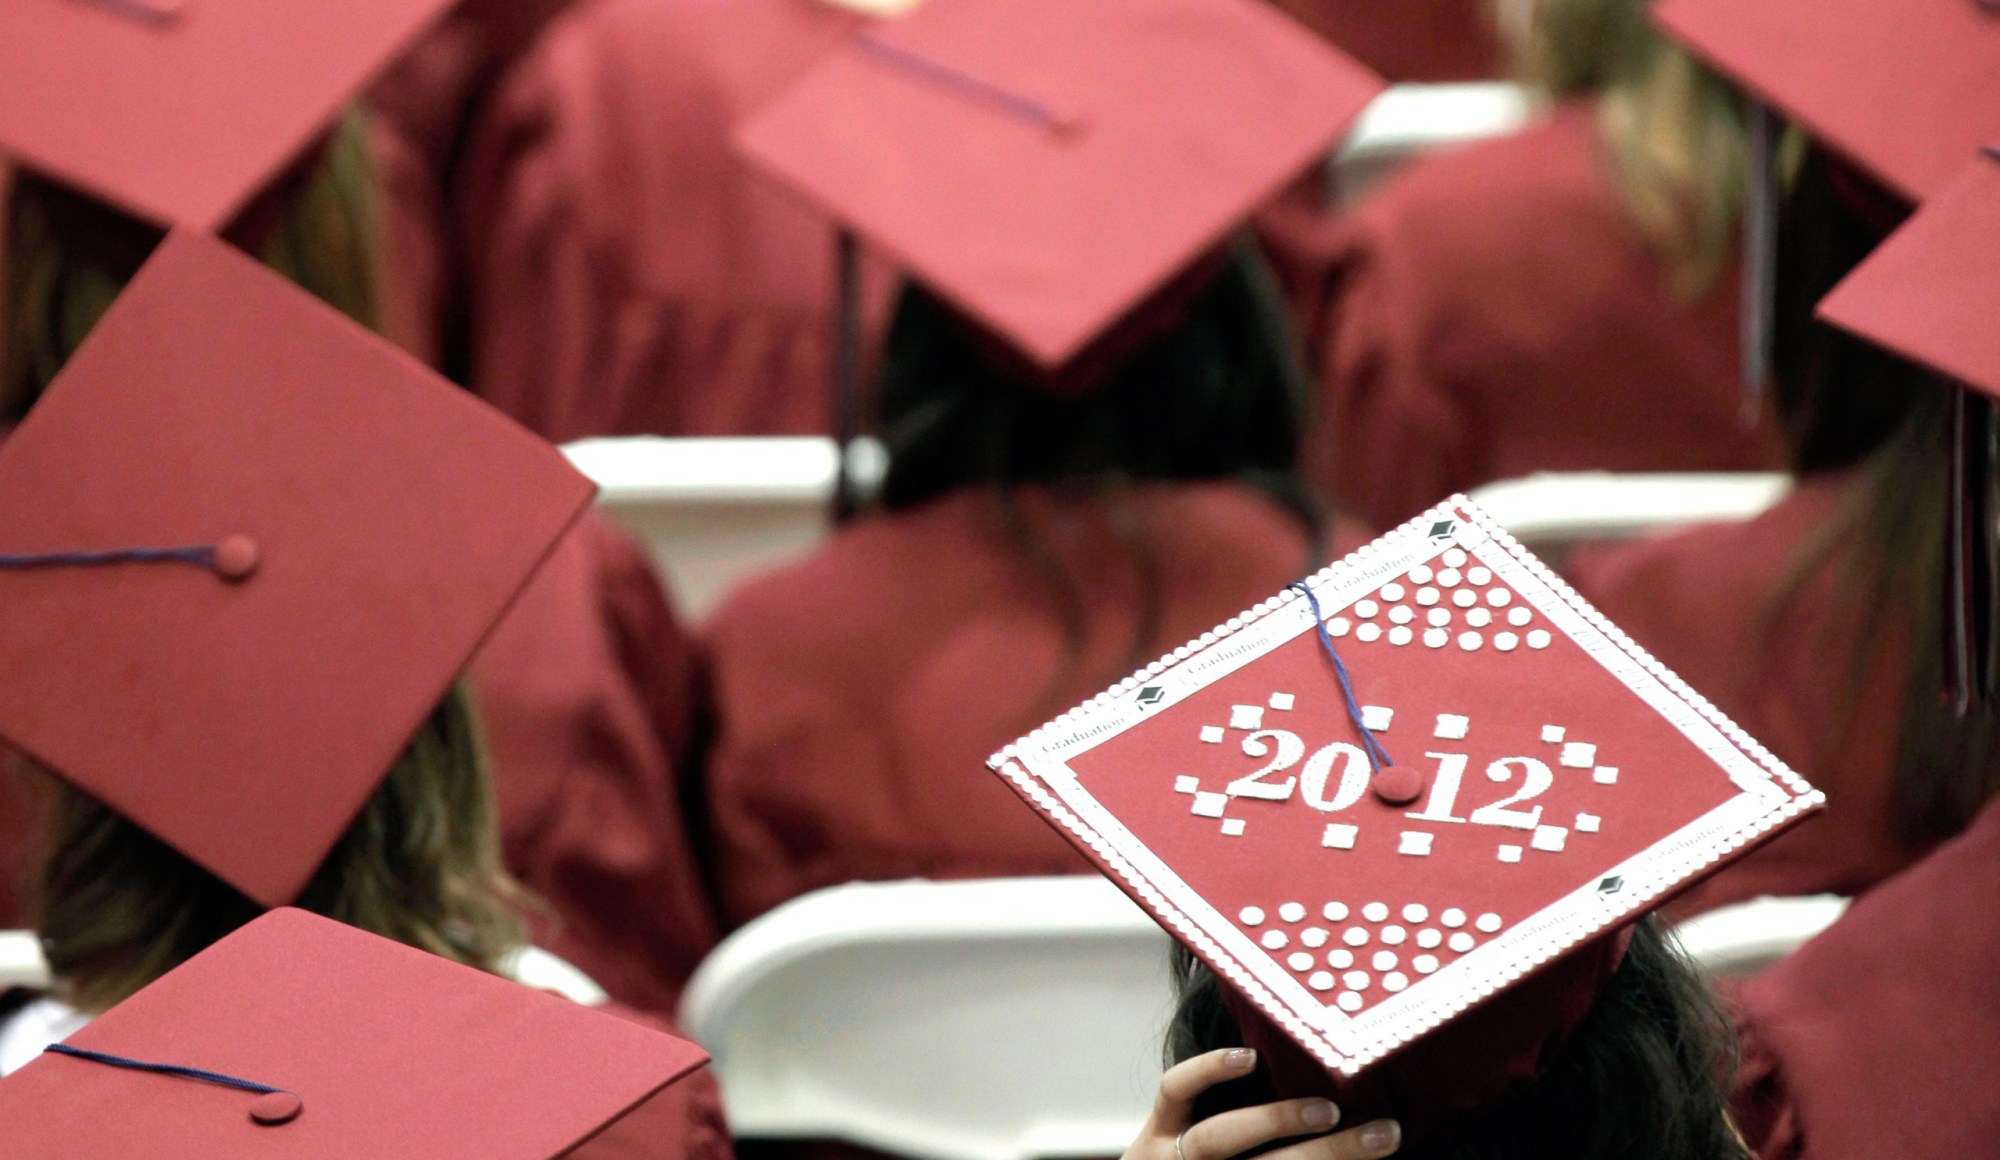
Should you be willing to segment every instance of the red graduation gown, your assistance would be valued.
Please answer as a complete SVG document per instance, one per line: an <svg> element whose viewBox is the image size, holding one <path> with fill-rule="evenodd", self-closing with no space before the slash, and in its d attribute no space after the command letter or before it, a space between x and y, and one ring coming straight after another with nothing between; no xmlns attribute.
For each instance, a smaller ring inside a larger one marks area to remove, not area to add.
<svg viewBox="0 0 2000 1160"><path fill-rule="evenodd" d="M2000 968L2000 803L1993 803L1964 834L1861 898L1834 927L1741 988L1738 1020L1745 1051L1734 1102L1738 1124L1763 1160L1953 1160L2000 1155Z"/></svg>
<svg viewBox="0 0 2000 1160"><path fill-rule="evenodd" d="M18 929L26 926L24 887L31 848L37 829L25 783L13 768L14 754L0 745L0 929Z"/></svg>
<svg viewBox="0 0 2000 1160"><path fill-rule="evenodd" d="M826 370L832 277L830 224L736 159L727 141L730 127L863 20L819 0L598 0L561 19L511 74L483 118L468 156L462 204L471 277L470 387L543 436L559 441L606 434L726 435L815 433L827 429Z"/></svg>
<svg viewBox="0 0 2000 1160"><path fill-rule="evenodd" d="M646 560L633 542L594 513L566 538L476 656L468 673L489 748L507 867L553 908L555 922L537 922L534 941L582 968L621 1001L655 1013L671 1013L683 983L718 938L682 813L680 779L691 749L698 666L691 641L683 635Z"/></svg>
<svg viewBox="0 0 2000 1160"><path fill-rule="evenodd" d="M1820 561L1800 582L1794 573L1859 479L1845 473L1807 477L1773 509L1750 521L1713 524L1574 553L1563 569L1578 591L1718 708L1828 795L1828 808L1678 898L1671 909L1681 916L1766 894L1860 893L1924 854L1897 841L1891 822L1891 786L1903 693L1902 644L1890 632L1857 690L1850 683L1856 614L1837 586L1845 560L1837 554ZM1774 600L1798 583L1798 596L1773 619Z"/></svg>
<svg viewBox="0 0 2000 1160"><path fill-rule="evenodd" d="M1592 104L1578 102L1518 134L1426 157L1399 171L1342 218L1288 200L1265 216L1263 232L1297 308L1319 384L1310 453L1312 478L1346 506L1381 527L1398 522L1456 491L1540 470L1707 471L1777 468L1780 448L1769 428L1747 433L1738 423L1737 299L1733 272L1698 301L1685 301L1668 288L1661 263L1630 219L1602 157Z"/></svg>
<svg viewBox="0 0 2000 1160"><path fill-rule="evenodd" d="M1045 488L1014 491L1028 525L1072 587L1080 648L1069 650L1061 600L1021 550L994 493L974 487L902 512L868 518L842 530L806 560L748 583L732 595L703 629L714 679L717 730L706 773L725 923L736 927L792 897L847 881L1085 873L1090 866L984 767L988 754L1154 658L1280 590L1308 571L1308 546L1298 524L1257 493L1227 483L1139 487L1123 501L1149 547L1158 588L1158 632L1138 641L1141 579L1114 516L1098 501L1062 501ZM1357 547L1360 537L1343 531L1329 550Z"/></svg>

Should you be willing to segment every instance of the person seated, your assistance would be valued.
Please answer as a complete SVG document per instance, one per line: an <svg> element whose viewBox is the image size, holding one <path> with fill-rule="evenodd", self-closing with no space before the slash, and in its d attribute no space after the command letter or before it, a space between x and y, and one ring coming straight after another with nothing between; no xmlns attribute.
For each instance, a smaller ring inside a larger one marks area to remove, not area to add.
<svg viewBox="0 0 2000 1160"><path fill-rule="evenodd" d="M0 1034L20 1047L23 1025L57 1040L274 907L297 906L483 971L513 974L533 959L521 913L532 901L503 871L479 728L460 681L470 657L588 505L593 489L556 452L217 238L176 231L154 252L0 453L0 502L11 514L0 551L0 654L18 659L0 674L0 737L20 753L46 800L28 906L54 981L49 995L13 998ZM661 1156L730 1154L712 1081L699 1078L673 1088L604 1143Z"/></svg>
<svg viewBox="0 0 2000 1160"><path fill-rule="evenodd" d="M1693 48L1733 64L1737 79L1803 125L1841 126L1863 117L1872 128L1839 141L1801 138L1775 231L1775 294L1772 311L1771 391L1789 445L1794 487L1756 519L1704 525L1576 553L1564 568L1577 590L1827 793L1827 814L1678 900L1681 915L1766 894L1861 893L1964 829L2000 784L2000 737L1989 714L1958 712L1945 698L1946 603L1939 599L1951 538L1949 468L1958 391L1923 366L1820 321L1815 309L1941 179L1910 185L1907 157L1948 174L1972 158L1986 131L1984 104L1965 100L1953 72L1983 68L1992 39L1983 21L1950 10L1896 29L1931 44L1922 57L1951 67L1895 69L1867 87L1828 86L1796 72L1793 53L1742 52L1742 12L1725 4L1687 4L1662 11ZM1788 4L1772 13L1789 34L1855 60L1870 59L1854 30L1876 26L1873 12Z"/></svg>
<svg viewBox="0 0 2000 1160"><path fill-rule="evenodd" d="M265 87L274 105L327 102L276 135L233 108L234 139L198 118L204 106L190 96L160 130L153 90L106 81L98 119L58 142L59 153L17 170L6 192L4 315L0 325L0 439L22 420L175 220L210 221L230 241L362 324L394 334L395 255L386 254L370 118L339 99L385 65L398 30L421 25L439 6L431 0L404 1L335 18L358 49L310 85L276 69L289 56L316 58L315 26L301 21L272 42L269 60L212 59L215 51L184 22L141 31L149 65L206 97L215 74L246 88ZM585 968L624 1002L670 1015L681 987L717 936L682 819L678 782L690 754L696 675L694 650L641 549L593 512L564 540L472 664L469 677L488 728L507 866L547 902L533 916L536 937ZM51 24L88 40L64 46L87 76L118 71L127 20L89 7L38 3L0 15L0 36L48 36ZM50 131L52 103L41 112L0 111L0 152L41 141ZM184 153L163 161L141 145L168 131L190 137ZM119 143L123 159L99 177L91 173L106 140ZM241 173L233 161L246 150L270 167ZM19 838L0 826L0 872ZM188 206L170 202L192 186L203 195ZM17 925L20 915L0 913L0 926Z"/></svg>
<svg viewBox="0 0 2000 1160"><path fill-rule="evenodd" d="M1186 66L1187 43L1160 34L1131 0L1089 6L932 0L907 20L862 34L741 129L754 164L809 191L833 219L911 264L866 402L889 461L878 502L803 560L742 584L702 628L716 713L704 780L723 921L736 928L794 896L847 881L1078 873L1085 868L1065 845L975 771L993 746L1359 538L1345 522L1323 523L1294 470L1302 384L1282 306L1254 243L1230 232L1259 200L1315 157L1378 88L1373 76L1247 0L1174 0L1171 11L1231 51L1230 62L1144 107L1129 107L1113 86L1160 85ZM1229 181L1152 225L1059 230L1069 207L1212 178ZM1020 85L1025 101L1056 92L1099 126L1072 140L960 91L970 84ZM1119 44L1115 62L1092 74L1058 43ZM989 37L1010 50L1004 70L978 46ZM1134 137L1172 141L1170 150L1123 143Z"/></svg>
<svg viewBox="0 0 2000 1160"><path fill-rule="evenodd" d="M1319 1099L1316 1129L1372 1126L1405 1157L1748 1160L1727 1108L1733 1045L1726 1017L1656 914L1661 904L1817 809L1824 798L1633 645L1466 501L1444 503L1192 641L999 751L989 765L1033 809L1174 938L1177 1003L1166 1047L1170 1065L1233 1047L1254 1049L1257 1067L1198 1102L1194 1121L1280 1100ZM1219 1134L1182 1121L1181 1156L1224 1157Z"/></svg>
<svg viewBox="0 0 2000 1160"><path fill-rule="evenodd" d="M1648 0L1520 0L1506 5L1505 31L1519 80L1549 106L1519 132L1418 157L1346 206L1289 198L1259 219L1297 313L1318 384L1307 454L1307 476L1335 501L1385 528L1453 493L1540 471L1726 471L1776 469L1782 452L1767 414L1746 405L1739 389L1736 239L1744 148L1743 111L1726 84L1648 26Z"/></svg>

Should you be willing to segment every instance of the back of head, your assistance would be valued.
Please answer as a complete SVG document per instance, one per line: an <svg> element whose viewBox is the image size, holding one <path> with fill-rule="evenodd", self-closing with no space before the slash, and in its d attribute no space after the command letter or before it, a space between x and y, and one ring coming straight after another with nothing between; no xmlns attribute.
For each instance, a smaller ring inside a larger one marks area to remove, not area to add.
<svg viewBox="0 0 2000 1160"><path fill-rule="evenodd" d="M1730 1029L1694 967L1652 917L1638 924L1622 962L1605 982L1586 1015L1541 1065L1539 1078L1504 1095L1496 1103L1436 1125L1404 1125L1407 1143L1396 1155L1418 1160L1747 1160L1748 1154L1726 1115L1726 1094L1734 1062ZM1174 964L1179 996L1165 1046L1168 1064L1244 1041L1213 973L1177 944ZM1197 1116L1268 1102L1278 1095L1265 1070L1208 1091Z"/></svg>
<svg viewBox="0 0 2000 1160"><path fill-rule="evenodd" d="M6 191L5 280L0 297L6 316L0 330L0 430L19 422L162 238L162 231L85 194L27 171L17 171ZM231 239L286 277L365 326L377 323L375 206L365 117L352 111L329 138L268 187L228 230Z"/></svg>
<svg viewBox="0 0 2000 1160"><path fill-rule="evenodd" d="M455 692L439 705L317 871L295 906L480 969L491 970L526 938L514 906L519 894L500 868L496 822L473 715L464 693ZM262 906L100 801L49 775L40 779L54 796L29 902L31 915L65 999L87 1012L109 1008L264 912Z"/></svg>
<svg viewBox="0 0 2000 1160"><path fill-rule="evenodd" d="M968 486L1058 483L1094 488L1138 481L1241 480L1265 491L1312 526L1316 513L1296 469L1307 384L1281 296L1254 242L1239 238L1219 262L1200 266L1059 373L1089 380L1058 382L919 283L905 287L889 332L878 381L879 432L891 459L883 499L890 509L911 506Z"/></svg>
<svg viewBox="0 0 2000 1160"><path fill-rule="evenodd" d="M1712 288L1738 249L1736 234L1745 181L1746 134L1744 105L1729 85L1661 35L1648 20L1648 0L1512 0L1501 9L1516 78L1531 89L1558 100L1596 97L1602 136L1612 176L1632 218L1666 264L1671 286L1691 298Z"/></svg>

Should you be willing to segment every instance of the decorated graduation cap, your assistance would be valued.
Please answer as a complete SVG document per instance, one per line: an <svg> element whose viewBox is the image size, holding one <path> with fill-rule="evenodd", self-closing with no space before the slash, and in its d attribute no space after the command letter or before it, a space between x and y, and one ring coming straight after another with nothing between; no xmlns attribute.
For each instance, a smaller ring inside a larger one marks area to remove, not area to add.
<svg viewBox="0 0 2000 1160"><path fill-rule="evenodd" d="M1820 316L1960 385L1953 397L1945 575L1945 692L1960 714L2000 702L2000 625L1994 624L1995 582L2000 579L2000 547L1993 525L2000 512L2000 462L1993 451L2000 432L1994 404L2000 395L2000 229L2000 150L1989 148L1938 191L1819 304Z"/></svg>
<svg viewBox="0 0 2000 1160"><path fill-rule="evenodd" d="M1046 370L1061 367L1207 252L1288 180L1325 153L1383 84L1379 78L1258 0L930 0L906 18L868 26L738 127L737 144L750 160L839 221L843 344L835 365L837 398L851 414L856 371L853 236L857 234Z"/></svg>
<svg viewBox="0 0 2000 1160"><path fill-rule="evenodd" d="M10 1158L143 1156L169 1160L227 1160L237 1157L547 1160L565 1153L707 1059L699 1047L670 1035L302 911L283 909L264 915L178 967L0 1083L0 1123L5 1123Z"/></svg>
<svg viewBox="0 0 2000 1160"><path fill-rule="evenodd" d="M992 757L994 770L1220 977L1254 1044L1259 1025L1316 1068L1320 1086L1377 1082L1429 1107L1449 1107L1507 1069L1532 1069L1543 1043L1568 1031L1623 953L1621 931L1638 917L1818 806L1822 796L1647 655L1468 502L1451 500L1174 652ZM1429 1049L1449 1062L1424 1082L1395 1082L1399 1065Z"/></svg>
<svg viewBox="0 0 2000 1160"><path fill-rule="evenodd" d="M267 907L293 901L490 630L591 498L593 488L556 450L212 235L176 231L152 256L0 452L0 736Z"/></svg>
<svg viewBox="0 0 2000 1160"><path fill-rule="evenodd" d="M451 7L451 0L341 0L337 3L283 3L276 0L8 0L0 15L0 154L158 225L218 229L319 136L347 103L435 18Z"/></svg>
<svg viewBox="0 0 2000 1160"><path fill-rule="evenodd" d="M2000 10L1985 0L1660 0L1651 11L1663 29L1749 93L1753 100L1744 271L1746 388L1760 396L1771 365L1770 327L1779 191L1775 159L1776 113L1795 121L1882 187L1915 204L1951 181L1979 147L2000 135Z"/></svg>

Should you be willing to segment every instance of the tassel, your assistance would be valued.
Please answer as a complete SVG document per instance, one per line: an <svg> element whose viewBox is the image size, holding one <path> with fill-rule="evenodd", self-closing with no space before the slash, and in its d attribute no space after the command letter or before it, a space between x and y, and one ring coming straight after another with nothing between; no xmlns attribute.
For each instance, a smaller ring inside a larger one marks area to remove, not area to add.
<svg viewBox="0 0 2000 1160"><path fill-rule="evenodd" d="M1996 537L1994 521L2000 505L2000 420L1991 401L1962 388L1952 392L1945 557L1944 664L1943 685L1948 704L1960 717L1989 711L1995 703L2000 677L2000 635L1995 632L1993 600L1995 573L2000 570L2000 537Z"/></svg>
<svg viewBox="0 0 2000 1160"><path fill-rule="evenodd" d="M860 325L858 241L852 232L841 228L836 237L835 301L831 358L831 400L836 448L836 471L831 516L835 525L847 522L857 514L858 504L850 463L850 449L860 433Z"/></svg>
<svg viewBox="0 0 2000 1160"><path fill-rule="evenodd" d="M1747 113L1748 149L1743 233L1741 326L1742 424L1751 428L1762 422L1772 364L1776 284L1776 254L1781 191L1776 155L1780 126L1778 118L1765 104L1753 102Z"/></svg>

